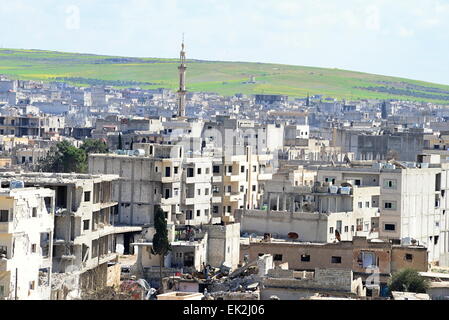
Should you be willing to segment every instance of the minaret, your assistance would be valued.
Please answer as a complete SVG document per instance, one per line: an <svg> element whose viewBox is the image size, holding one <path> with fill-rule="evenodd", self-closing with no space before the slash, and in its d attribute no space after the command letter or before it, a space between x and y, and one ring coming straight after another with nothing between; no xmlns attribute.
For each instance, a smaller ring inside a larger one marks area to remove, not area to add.
<svg viewBox="0 0 449 320"><path fill-rule="evenodd" d="M182 46L180 54L180 60L181 64L178 68L179 72L179 80L178 101L178 117L185 117L186 94L185 80L186 68L187 70L186 64L185 66L186 60L184 48L184 35L183 37Z"/></svg>

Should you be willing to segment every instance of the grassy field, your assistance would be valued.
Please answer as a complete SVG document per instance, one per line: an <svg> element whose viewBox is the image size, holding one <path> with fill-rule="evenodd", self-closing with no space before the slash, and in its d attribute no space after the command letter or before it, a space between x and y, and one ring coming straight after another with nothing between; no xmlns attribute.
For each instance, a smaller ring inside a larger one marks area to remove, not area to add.
<svg viewBox="0 0 449 320"><path fill-rule="evenodd" d="M319 94L345 100L368 98L413 100L449 104L449 86L419 81L344 70L273 64L238 62L227 62L188 60L187 79L187 90L192 91L208 91L230 96L236 93L253 94L259 93L272 94L285 94L291 97L305 97L308 93L312 95ZM177 67L179 62L175 59L145 58L132 58L33 50L0 49L0 74L5 74L12 78L49 81L62 80L78 85L86 85L96 80L109 81L127 81L144 88L167 88L176 89L178 80ZM244 84L251 74L256 77L256 84ZM120 87L131 87L126 83L122 85L114 85Z"/></svg>

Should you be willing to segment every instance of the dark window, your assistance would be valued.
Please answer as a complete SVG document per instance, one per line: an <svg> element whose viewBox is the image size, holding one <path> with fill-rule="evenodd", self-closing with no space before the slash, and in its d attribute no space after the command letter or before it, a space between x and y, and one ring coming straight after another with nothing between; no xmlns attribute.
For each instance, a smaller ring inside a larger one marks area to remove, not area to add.
<svg viewBox="0 0 449 320"><path fill-rule="evenodd" d="M341 263L341 257L339 256L332 256L331 259L331 263Z"/></svg>
<svg viewBox="0 0 449 320"><path fill-rule="evenodd" d="M355 184L356 186L360 186L361 184L361 180L357 179L356 181L355 179Z"/></svg>
<svg viewBox="0 0 449 320"><path fill-rule="evenodd" d="M405 260L408 261L412 261L413 259L413 255L411 254L405 254Z"/></svg>
<svg viewBox="0 0 449 320"><path fill-rule="evenodd" d="M282 261L283 256L281 255L283 254L275 254L273 258L274 261Z"/></svg>
<svg viewBox="0 0 449 320"><path fill-rule="evenodd" d="M439 236L434 236L434 245L437 245L438 244Z"/></svg>
<svg viewBox="0 0 449 320"><path fill-rule="evenodd" d="M253 185L252 187L252 191L256 191L256 185Z"/></svg>
<svg viewBox="0 0 449 320"><path fill-rule="evenodd" d="M176 166L175 168L174 166L174 174L178 174L178 169L180 169Z"/></svg>
<svg viewBox="0 0 449 320"><path fill-rule="evenodd" d="M32 217L37 217L37 208L35 207L33 208L32 209Z"/></svg>
<svg viewBox="0 0 449 320"><path fill-rule="evenodd" d="M165 175L166 177L170 177L171 175L171 168L170 167L166 167L165 170Z"/></svg>
<svg viewBox="0 0 449 320"><path fill-rule="evenodd" d="M332 227L330 227L329 232L331 234L333 234L334 230L334 228Z"/></svg>
<svg viewBox="0 0 449 320"><path fill-rule="evenodd" d="M244 173L245 171L245 167L243 166L241 166L241 173Z"/></svg>
<svg viewBox="0 0 449 320"><path fill-rule="evenodd" d="M202 171L201 168L197 168L197 174L200 175Z"/></svg>
<svg viewBox="0 0 449 320"><path fill-rule="evenodd" d="M385 224L384 229L384 230L389 231L395 231L395 224Z"/></svg>
<svg viewBox="0 0 449 320"><path fill-rule="evenodd" d="M301 262L310 262L310 255L302 254L301 257Z"/></svg>
<svg viewBox="0 0 449 320"><path fill-rule="evenodd" d="M187 168L187 177L193 177L194 175L194 169L192 168Z"/></svg>
<svg viewBox="0 0 449 320"><path fill-rule="evenodd" d="M84 191L84 200L85 202L89 202L91 198L91 193L90 191L86 191L85 193Z"/></svg>
<svg viewBox="0 0 449 320"><path fill-rule="evenodd" d="M9 220L9 211L7 210L0 210L0 222L8 222Z"/></svg>
<svg viewBox="0 0 449 320"><path fill-rule="evenodd" d="M213 168L213 173L220 173L220 166L214 165Z"/></svg>
<svg viewBox="0 0 449 320"><path fill-rule="evenodd" d="M89 226L90 220L84 220L83 223L83 230L89 230Z"/></svg>
<svg viewBox="0 0 449 320"><path fill-rule="evenodd" d="M165 199L168 199L170 196L170 189L165 189Z"/></svg>
<svg viewBox="0 0 449 320"><path fill-rule="evenodd" d="M197 210L196 215L198 218L200 215L200 210Z"/></svg>

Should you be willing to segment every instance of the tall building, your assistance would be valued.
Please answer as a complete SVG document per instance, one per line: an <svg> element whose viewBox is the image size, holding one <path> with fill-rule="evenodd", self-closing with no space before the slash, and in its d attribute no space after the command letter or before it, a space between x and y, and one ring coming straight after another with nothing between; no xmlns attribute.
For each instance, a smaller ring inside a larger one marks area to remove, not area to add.
<svg viewBox="0 0 449 320"><path fill-rule="evenodd" d="M181 64L178 68L179 72L179 80L178 101L178 117L184 117L185 115L186 96L185 79L186 70L187 68L185 64L186 64L186 60L184 48L184 40L182 43L182 48L180 54L180 60Z"/></svg>

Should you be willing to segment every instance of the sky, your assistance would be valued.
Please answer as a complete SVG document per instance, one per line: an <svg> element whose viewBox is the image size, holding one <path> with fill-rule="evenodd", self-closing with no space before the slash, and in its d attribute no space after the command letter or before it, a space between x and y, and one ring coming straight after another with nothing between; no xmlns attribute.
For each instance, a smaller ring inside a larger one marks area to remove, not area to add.
<svg viewBox="0 0 449 320"><path fill-rule="evenodd" d="M4 48L39 49L138 57L176 58L179 54L180 44L184 32L188 58L209 60L263 62L336 68L409 78L445 84L449 84L449 0L180 0L0 0L0 46Z"/></svg>

